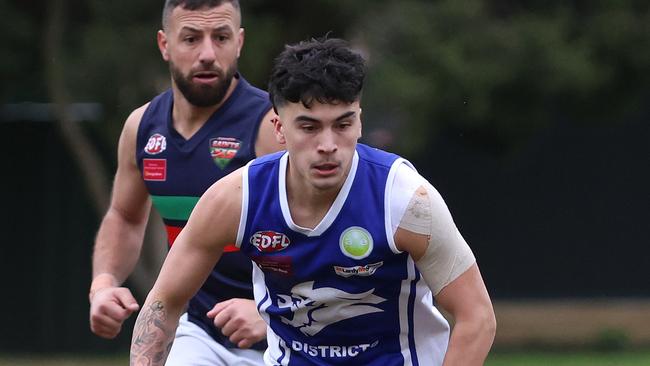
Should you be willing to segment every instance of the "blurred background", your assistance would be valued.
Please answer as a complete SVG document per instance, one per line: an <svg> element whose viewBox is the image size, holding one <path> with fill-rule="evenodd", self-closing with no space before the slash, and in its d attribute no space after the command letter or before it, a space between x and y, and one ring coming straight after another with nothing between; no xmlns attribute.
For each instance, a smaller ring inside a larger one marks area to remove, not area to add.
<svg viewBox="0 0 650 366"><path fill-rule="evenodd" d="M638 0L546 1L480 0L336 0L280 1L241 0L246 38L239 69L251 83L264 89L272 61L285 44L327 34L348 39L367 57L369 68L362 102L365 143L395 151L412 161L443 195L462 233L474 250L495 305L499 327L494 349L496 355L515 351L642 350L650 344L650 2ZM77 353L119 356L128 350L133 318L118 339L108 342L91 335L88 326L88 291L94 235L109 200L119 134L127 115L169 86L168 66L161 58L155 41L164 1L135 0L0 0L0 121L3 206L0 275L5 282L0 308L0 355ZM159 220L152 218L143 261L129 283L143 301L166 251Z"/></svg>

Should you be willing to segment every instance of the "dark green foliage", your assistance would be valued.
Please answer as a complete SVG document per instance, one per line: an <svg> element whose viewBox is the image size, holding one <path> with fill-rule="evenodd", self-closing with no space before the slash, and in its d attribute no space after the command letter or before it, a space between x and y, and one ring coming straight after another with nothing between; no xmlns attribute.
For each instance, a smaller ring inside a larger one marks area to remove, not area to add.
<svg viewBox="0 0 650 366"><path fill-rule="evenodd" d="M241 2L246 40L239 67L254 85L265 86L273 57L288 43L326 34L349 39L366 53L370 65L363 103L367 137L380 128L393 135L393 147L403 153L418 153L441 128L450 129L466 136L466 140L479 148L499 153L508 152L544 126L562 121L584 124L616 123L634 116L650 96L650 12L646 1L488 1L470 0L412 1L328 0L271 2L251 0ZM99 126L111 143L115 143L123 121L131 110L143 104L170 83L166 65L161 59L155 41L163 5L144 1L117 2L66 0L64 4L66 24L63 55L66 85L72 100L82 102L99 102L104 106L106 120ZM13 5L3 2L0 6L6 20L0 27L5 40L0 42L2 87L0 94L2 102L47 101L42 50L46 4L22 3Z"/></svg>
<svg viewBox="0 0 650 366"><path fill-rule="evenodd" d="M397 146L403 151L416 152L441 128L452 128L468 135L468 141L498 152L506 152L542 127L565 120L585 124L618 122L636 114L650 94L650 14L647 7L635 2L558 2L554 4L528 2L520 3L446 0L433 2L415 1L393 2L368 14L356 33L369 52L371 67L365 99L367 110L377 118L366 118L399 133Z"/></svg>

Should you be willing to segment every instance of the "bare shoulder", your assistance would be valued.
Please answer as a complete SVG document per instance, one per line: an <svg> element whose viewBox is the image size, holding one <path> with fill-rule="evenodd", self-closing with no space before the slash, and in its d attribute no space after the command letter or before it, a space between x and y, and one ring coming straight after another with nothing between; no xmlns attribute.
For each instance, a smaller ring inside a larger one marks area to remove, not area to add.
<svg viewBox="0 0 650 366"><path fill-rule="evenodd" d="M219 216L221 221L226 221L230 224L239 224L239 216L241 211L242 189L242 174L244 168L240 168L215 182L203 195L197 204L195 210L200 211L209 211L211 216Z"/></svg>
<svg viewBox="0 0 650 366"><path fill-rule="evenodd" d="M123 135L128 135L135 136L143 115L150 103L149 102L132 111L127 118L123 128Z"/></svg>
<svg viewBox="0 0 650 366"><path fill-rule="evenodd" d="M213 232L214 238L206 241L211 242L215 241L223 243L231 243L236 240L242 206L242 176L243 168L240 168L214 183L202 196L192 212L190 219L188 223L188 227L201 227L206 231Z"/></svg>
<svg viewBox="0 0 650 366"><path fill-rule="evenodd" d="M212 203L210 204L219 206L219 209L234 210L241 210L242 180L242 176L244 168L242 167L229 174L212 184L200 199Z"/></svg>
<svg viewBox="0 0 650 366"><path fill-rule="evenodd" d="M242 176L244 168L243 167L236 170L215 182L204 194L202 198L210 200L219 200L220 202L241 201L242 181Z"/></svg>
<svg viewBox="0 0 650 366"><path fill-rule="evenodd" d="M149 104L148 103L131 112L131 113L127 118L122 130L122 132L118 144L118 167L128 165L132 167L132 168L136 166L135 157L137 131L143 115Z"/></svg>

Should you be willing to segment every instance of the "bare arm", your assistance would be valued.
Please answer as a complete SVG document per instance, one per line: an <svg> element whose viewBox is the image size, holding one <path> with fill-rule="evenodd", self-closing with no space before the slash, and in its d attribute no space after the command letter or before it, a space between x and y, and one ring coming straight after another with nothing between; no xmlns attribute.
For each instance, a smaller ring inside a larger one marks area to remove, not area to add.
<svg viewBox="0 0 650 366"><path fill-rule="evenodd" d="M187 224L176 240L163 265L157 280L148 296L135 324L131 347L131 365L164 365L173 340L178 321L185 304L198 290L220 257L225 246L236 241L241 205L241 169L217 181L201 198L194 209Z"/></svg>
<svg viewBox="0 0 650 366"><path fill-rule="evenodd" d="M482 365L491 347L495 334L496 322L491 302L479 270L469 249L459 233L444 202L435 189L427 183L416 190L395 235L396 244L400 250L407 251L413 258L423 277L436 297L436 302L452 316L455 321L444 362L445 366L461 365L465 366Z"/></svg>
<svg viewBox="0 0 650 366"><path fill-rule="evenodd" d="M90 316L90 324L92 332L104 338L113 338L120 332L122 323L134 311L138 309L137 302L128 289L119 287L132 271L139 257L146 224L151 205L147 191L137 166L135 154L137 129L146 105L132 112L125 124L118 144L118 166L114 182L110 207L102 221L96 238L93 256L93 278L88 296L91 303Z"/></svg>
<svg viewBox="0 0 650 366"><path fill-rule="evenodd" d="M457 365L470 366L483 364L492 345L496 330L496 322L491 302L478 267L475 263L464 273L440 291L436 299L439 305L449 312L455 321L448 348L443 365L448 366Z"/></svg>
<svg viewBox="0 0 650 366"><path fill-rule="evenodd" d="M125 124L118 144L118 166L114 182L110 207L102 221L96 238L93 259L93 286L91 290L98 290L104 283L109 286L116 286L121 284L131 272L137 262L151 205L150 199L137 165L135 154L137 129L146 105L132 112Z"/></svg>
<svg viewBox="0 0 650 366"><path fill-rule="evenodd" d="M258 133L255 148L255 152L258 157L285 149L284 145L279 143L276 138L274 131L274 120L279 118L271 108L262 119Z"/></svg>

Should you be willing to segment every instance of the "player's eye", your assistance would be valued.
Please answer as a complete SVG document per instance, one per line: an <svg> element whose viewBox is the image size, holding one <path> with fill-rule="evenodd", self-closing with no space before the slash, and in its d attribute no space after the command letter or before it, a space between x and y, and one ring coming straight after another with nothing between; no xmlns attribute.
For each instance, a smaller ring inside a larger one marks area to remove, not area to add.
<svg viewBox="0 0 650 366"><path fill-rule="evenodd" d="M213 37L212 35L213 40L220 43L224 43L230 40L231 38L231 34L227 32L223 32L221 33L213 33Z"/></svg>
<svg viewBox="0 0 650 366"><path fill-rule="evenodd" d="M341 121L341 122L337 124L338 129L343 130L347 129L348 128L352 125L352 122L348 121Z"/></svg>
<svg viewBox="0 0 650 366"><path fill-rule="evenodd" d="M312 132L316 130L316 126L312 124L304 124L300 126L301 129L306 132Z"/></svg>

